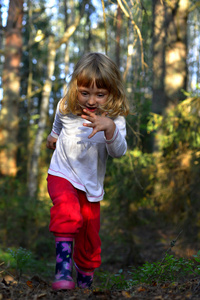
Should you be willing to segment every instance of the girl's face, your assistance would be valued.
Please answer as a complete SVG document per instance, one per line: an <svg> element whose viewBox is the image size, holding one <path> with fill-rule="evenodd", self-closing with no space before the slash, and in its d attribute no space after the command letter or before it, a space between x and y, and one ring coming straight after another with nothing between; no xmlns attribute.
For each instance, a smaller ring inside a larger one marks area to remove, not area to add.
<svg viewBox="0 0 200 300"><path fill-rule="evenodd" d="M86 109L91 112L96 113L100 112L99 111L99 106L105 104L106 100L107 101L109 94L108 90L101 88L97 88L95 83L90 86L91 87L78 86L78 101L82 109Z"/></svg>

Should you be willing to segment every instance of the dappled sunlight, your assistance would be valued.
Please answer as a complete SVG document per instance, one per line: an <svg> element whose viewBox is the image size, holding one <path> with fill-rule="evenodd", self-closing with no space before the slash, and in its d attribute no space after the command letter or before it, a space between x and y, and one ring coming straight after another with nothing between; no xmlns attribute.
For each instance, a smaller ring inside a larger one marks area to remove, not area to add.
<svg viewBox="0 0 200 300"><path fill-rule="evenodd" d="M0 133L1 146L0 153L0 174L4 175L13 176L13 177L16 176L18 170L16 161L17 147L14 143L4 144L5 139L8 141L10 137L8 131L1 130Z"/></svg>
<svg viewBox="0 0 200 300"><path fill-rule="evenodd" d="M11 158L14 156L10 156L10 159L8 154L12 154L6 150L1 150L0 155L0 172L2 175L11 176L15 177L17 173L17 167L15 158Z"/></svg>
<svg viewBox="0 0 200 300"><path fill-rule="evenodd" d="M168 88L168 93L169 95L173 93L173 92L178 90L178 89L182 87L183 83L185 78L183 74L179 73L171 74L171 72L168 76L167 74L165 78L165 83L167 90Z"/></svg>
<svg viewBox="0 0 200 300"><path fill-rule="evenodd" d="M17 79L19 77L15 75L17 74L13 74L13 78L11 77L13 80L11 84L10 83L10 87L11 93L16 93L16 95L14 96L19 97L19 93L20 83Z"/></svg>
<svg viewBox="0 0 200 300"><path fill-rule="evenodd" d="M46 35L42 32L43 31L39 29L39 31L38 29L34 40L34 41L39 43L45 36Z"/></svg>
<svg viewBox="0 0 200 300"><path fill-rule="evenodd" d="M173 49L168 49L166 52L166 73L164 81L165 83L165 88L167 92L167 94L171 97L173 97L175 93L179 92L184 86L185 82L186 71L183 67L185 63L187 53L186 52L186 47L183 43L179 42L177 42L175 47L174 45Z"/></svg>
<svg viewBox="0 0 200 300"><path fill-rule="evenodd" d="M186 10L187 9L188 9L190 1L189 3L189 0L180 0L179 3L180 11L181 11L185 12Z"/></svg>
<svg viewBox="0 0 200 300"><path fill-rule="evenodd" d="M180 158L180 163L181 167L186 168L190 168L191 165L192 155L193 154L192 151L187 151L187 153L183 153Z"/></svg>
<svg viewBox="0 0 200 300"><path fill-rule="evenodd" d="M186 48L184 44L180 43L176 43L176 48L168 50L166 54L166 60L168 64L173 64L179 62L181 62L181 60L184 60L186 56Z"/></svg>
<svg viewBox="0 0 200 300"><path fill-rule="evenodd" d="M19 64L19 60L18 57L16 57L12 56L12 59L10 61L10 70L12 70L12 68L18 68Z"/></svg>

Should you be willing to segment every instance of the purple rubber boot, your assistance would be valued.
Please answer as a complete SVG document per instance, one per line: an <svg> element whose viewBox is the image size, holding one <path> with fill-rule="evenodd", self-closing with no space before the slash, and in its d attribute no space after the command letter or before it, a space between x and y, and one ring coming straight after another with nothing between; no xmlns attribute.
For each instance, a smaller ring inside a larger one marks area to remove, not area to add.
<svg viewBox="0 0 200 300"><path fill-rule="evenodd" d="M53 283L52 284L52 289L55 290L63 290L74 289L75 287L75 282L73 281L72 274L72 255L73 239L67 238L62 238L56 237L55 242L56 240L56 266L55 279Z"/></svg>
<svg viewBox="0 0 200 300"><path fill-rule="evenodd" d="M75 265L77 277L77 285L78 287L83 289L90 288L93 282L93 280L94 272L87 272L80 270L76 264Z"/></svg>

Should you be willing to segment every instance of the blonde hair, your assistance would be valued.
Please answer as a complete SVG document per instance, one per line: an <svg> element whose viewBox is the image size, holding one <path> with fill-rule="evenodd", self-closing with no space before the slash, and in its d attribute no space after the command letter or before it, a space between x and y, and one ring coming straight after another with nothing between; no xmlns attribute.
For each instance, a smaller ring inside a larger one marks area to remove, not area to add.
<svg viewBox="0 0 200 300"><path fill-rule="evenodd" d="M108 90L109 94L108 98L105 104L101 105L100 109L107 112L109 117L115 117L121 115L126 116L129 112L129 106L128 102L122 82L121 76L118 68L114 62L107 56L103 54L99 53L87 53L78 61L71 76L66 95L62 99L60 103L60 112L63 114L67 114L71 113L76 115L80 115L82 113L82 109L79 104L77 98L77 87L80 86L89 87L95 83L97 87Z"/></svg>

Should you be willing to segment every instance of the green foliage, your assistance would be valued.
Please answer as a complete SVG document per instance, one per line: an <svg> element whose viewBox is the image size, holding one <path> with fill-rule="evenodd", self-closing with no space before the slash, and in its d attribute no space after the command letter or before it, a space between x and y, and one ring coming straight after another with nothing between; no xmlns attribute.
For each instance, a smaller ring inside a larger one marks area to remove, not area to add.
<svg viewBox="0 0 200 300"><path fill-rule="evenodd" d="M8 249L8 251L14 259L15 263L15 266L18 274L18 278L20 279L22 275L22 273L27 267L29 263L30 265L30 261L32 258L32 253L26 249L25 249L21 247L17 249Z"/></svg>
<svg viewBox="0 0 200 300"><path fill-rule="evenodd" d="M139 92L135 92L134 109L133 114L128 115L126 119L127 127L127 141L129 149L133 149L136 147L138 148L144 152L149 152L151 140L150 136L147 133L147 124L149 120L149 116L151 109L151 101L145 93Z"/></svg>
<svg viewBox="0 0 200 300"><path fill-rule="evenodd" d="M120 269L117 273L113 274L111 274L107 271L101 272L96 272L96 273L99 278L101 283L100 282L99 288L102 289L127 289L130 285L129 286L129 282L125 277L125 275L122 269Z"/></svg>
<svg viewBox="0 0 200 300"><path fill-rule="evenodd" d="M9 249L9 248L4 251L0 248L0 257L1 273L6 274L11 274L15 277L16 276L18 280L25 275L26 276L30 276L32 277L33 275L38 274L43 277L48 279L51 278L55 270L55 263L53 259L51 263L51 260L49 258L43 259L43 257L38 257L29 250L25 249L26 248L18 247L20 248L15 248Z"/></svg>
<svg viewBox="0 0 200 300"><path fill-rule="evenodd" d="M198 200L200 196L200 167L200 131L199 120L200 98L194 97L181 102L178 106L172 107L162 116L150 114L148 125L146 131L155 135L154 143L156 151L152 153L146 153L139 147L128 151L125 156L118 159L108 160L107 174L105 184L105 198L106 204L103 208L103 213L110 218L103 219L103 228L107 227L107 237L102 237L108 247L109 243L119 244L126 249L126 259L128 259L129 264L136 254L133 251L137 252L135 243L139 238L134 233L135 228L144 224L153 224L157 217L164 222L170 222L171 226L177 224L183 228L184 234L198 241L200 237L198 233L200 225L199 218L200 209ZM145 120L141 123L145 126Z"/></svg>
<svg viewBox="0 0 200 300"><path fill-rule="evenodd" d="M153 162L153 156L148 153L142 153L142 151L137 148L127 152L127 154L119 159L108 160L108 165L105 183L105 199L103 203L106 203L102 207L102 212L103 216L102 221L102 229L103 235L101 236L104 249L109 249L103 257L106 261L111 262L115 259L114 261L123 262L123 265L130 265L130 264L138 261L140 252L136 243L136 237L134 234L134 230L136 226L145 225L152 221L153 217L149 215L148 218L142 212L147 208L152 211L153 207L153 203L150 198L151 190L150 182L153 182L155 175L155 166ZM123 257L121 254L122 251Z"/></svg>
<svg viewBox="0 0 200 300"><path fill-rule="evenodd" d="M108 170L106 178L106 190L108 193L108 200L111 207L119 213L128 213L124 216L127 218L127 214L132 214L135 210L142 205L151 205L148 198L149 180L153 180L154 176L154 159L152 155L147 153L142 153L142 151L137 148L133 150L127 152L127 154L119 159L113 159L108 166Z"/></svg>
<svg viewBox="0 0 200 300"><path fill-rule="evenodd" d="M134 244L133 240L132 231L135 226L139 224L145 224L150 221L144 218L138 211L141 208L147 207L151 208L152 204L149 196L150 190L149 182L154 180L154 169L153 158L151 154L145 153L138 149L126 152L128 153L119 159L110 160L109 159L105 184L106 196L105 198L106 206L102 208L104 215L109 217L104 217L102 227L106 226L109 231L106 235L115 237L114 243L122 243L127 245L126 250L132 257ZM107 223L113 224L110 227ZM105 240L105 234L102 238Z"/></svg>
<svg viewBox="0 0 200 300"><path fill-rule="evenodd" d="M154 191L152 198L158 205L160 211L164 212L170 216L172 221L180 220L185 222L192 215L193 221L198 218L199 206L196 199L198 199L200 194L199 185L199 171L200 157L199 153L200 141L199 111L200 107L200 98L194 97L185 100L175 107L168 110L164 116L159 116L151 113L148 125L148 131L155 133L155 142L157 149L156 157L157 173L155 180ZM196 226L194 221L192 226Z"/></svg>
<svg viewBox="0 0 200 300"><path fill-rule="evenodd" d="M2 177L0 181L1 198L0 205L0 236L2 248L5 249L11 246L17 248L21 247L29 249L41 258L46 257L54 253L54 248L49 246L52 241L48 228L49 222L49 213L51 202L49 199L35 199L31 201L26 194L26 186L18 178Z"/></svg>
<svg viewBox="0 0 200 300"><path fill-rule="evenodd" d="M144 283L149 284L156 284L171 283L188 278L194 275L199 277L200 273L200 266L196 264L193 260L189 259L181 258L177 258L172 255L166 253L164 259L154 262L145 262L142 266L138 267L130 267L129 276L125 275L125 272L121 269L118 273L112 274L108 272L100 272L97 274L101 280L100 288L109 289L127 289L135 285ZM198 251L197 255L193 255L196 262L200 263L200 251Z"/></svg>
<svg viewBox="0 0 200 300"><path fill-rule="evenodd" d="M0 247L0 260L1 264L3 261L6 265L10 265L8 266L12 268L15 266L15 262L14 259L8 251L3 251Z"/></svg>
<svg viewBox="0 0 200 300"><path fill-rule="evenodd" d="M147 262L141 267L139 268L131 268L130 275L131 275L131 279L135 284L140 283L150 283L154 282L158 283L169 282L173 282L185 277L190 276L194 273L195 265L193 261L182 258L176 258L172 255L166 254L166 255L163 260L151 263Z"/></svg>
<svg viewBox="0 0 200 300"><path fill-rule="evenodd" d="M200 143L200 135L199 118L200 98L194 97L193 98L189 98L183 101L178 105L167 112L165 116L161 116L156 114L150 114L149 122L147 128L149 132L154 131L160 131L156 134L159 141L159 148L165 155L169 155L173 152L179 150L179 153L183 148L195 149L199 149Z"/></svg>
<svg viewBox="0 0 200 300"><path fill-rule="evenodd" d="M200 251L198 251L196 255L193 255L194 258L197 263L200 263Z"/></svg>

